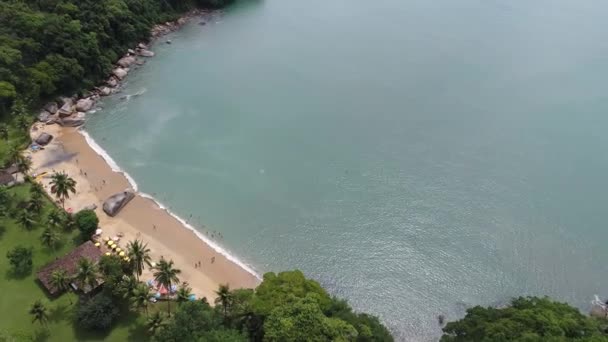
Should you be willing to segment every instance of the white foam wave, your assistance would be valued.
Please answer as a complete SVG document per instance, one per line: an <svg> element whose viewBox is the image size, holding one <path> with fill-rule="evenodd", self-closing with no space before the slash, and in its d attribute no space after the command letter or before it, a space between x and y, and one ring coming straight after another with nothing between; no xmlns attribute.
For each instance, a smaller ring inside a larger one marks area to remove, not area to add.
<svg viewBox="0 0 608 342"><path fill-rule="evenodd" d="M254 271L252 267L241 261L218 244L197 230L183 219L171 211L163 204L149 194L138 191L138 186L134 179L126 172L120 168L116 162L111 157L86 131L80 129L79 132L85 139L91 148L106 161L113 171L124 175L132 187L140 196L151 200L162 209L181 223L186 228L192 231L197 237L203 241L213 249L243 269L259 279L261 279L258 273Z"/></svg>

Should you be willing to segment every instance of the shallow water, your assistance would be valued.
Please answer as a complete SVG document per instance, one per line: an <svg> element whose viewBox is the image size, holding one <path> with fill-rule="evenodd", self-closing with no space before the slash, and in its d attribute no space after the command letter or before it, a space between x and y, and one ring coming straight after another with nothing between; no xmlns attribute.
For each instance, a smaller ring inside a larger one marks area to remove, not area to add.
<svg viewBox="0 0 608 342"><path fill-rule="evenodd" d="M347 298L355 308L378 314L402 341L434 341L440 334L436 315L457 319L469 305L503 303L513 296L546 294L588 310L588 304L608 280L606 247L608 147L608 42L603 31L608 4L600 1L381 0L374 2L269 0L245 2L202 26L195 22L169 37L174 43L154 46L157 56L130 76L122 94L104 100L104 110L91 115L86 130L137 181L140 190L154 195L175 212L199 226L259 273L297 268L317 279L333 293ZM125 100L119 96L140 93Z"/></svg>

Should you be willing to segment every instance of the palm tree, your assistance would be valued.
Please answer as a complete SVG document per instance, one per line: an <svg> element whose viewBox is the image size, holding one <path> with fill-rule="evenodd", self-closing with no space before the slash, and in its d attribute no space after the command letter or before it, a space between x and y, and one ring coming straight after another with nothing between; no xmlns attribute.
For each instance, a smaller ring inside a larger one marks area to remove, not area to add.
<svg viewBox="0 0 608 342"><path fill-rule="evenodd" d="M23 209L19 214L17 218L18 223L20 223L25 229L30 230L33 228L36 223L32 216L32 212L26 209Z"/></svg>
<svg viewBox="0 0 608 342"><path fill-rule="evenodd" d="M47 221L47 223L51 226L57 228L63 226L66 220L65 212L59 210L55 208L48 214Z"/></svg>
<svg viewBox="0 0 608 342"><path fill-rule="evenodd" d="M160 311L156 311L152 316L148 317L147 323L148 331L151 335L153 335L163 326L165 322L165 318L162 312Z"/></svg>
<svg viewBox="0 0 608 342"><path fill-rule="evenodd" d="M41 236L41 240L43 244L44 245L50 248L56 249L55 248L57 247L57 243L59 242L60 237L57 231L51 227L47 227L43 232Z"/></svg>
<svg viewBox="0 0 608 342"><path fill-rule="evenodd" d="M227 318L227 311L229 306L231 305L233 297L229 287L226 283L226 285L220 284L217 292L216 290L215 292L217 296L215 300L215 305L221 304L223 309L223 313L224 319L225 321Z"/></svg>
<svg viewBox="0 0 608 342"><path fill-rule="evenodd" d="M30 307L29 312L32 316L33 317L32 322L38 322L42 325L46 325L46 323L48 320L48 316L46 307L44 305L41 300L38 300Z"/></svg>
<svg viewBox="0 0 608 342"><path fill-rule="evenodd" d="M21 156L16 160L16 165L19 171L20 172L25 175L31 170L32 163L31 159Z"/></svg>
<svg viewBox="0 0 608 342"><path fill-rule="evenodd" d="M156 281L160 284L164 286L168 290L170 290L172 284L179 283L179 279L178 274L180 274L181 270L173 268L174 262L171 260L167 262L164 258L162 258L154 268L153 274ZM168 312L170 318L170 301L168 301Z"/></svg>
<svg viewBox="0 0 608 342"><path fill-rule="evenodd" d="M30 194L32 197L37 196L42 197L44 194L44 190L42 186L38 183L34 182L33 181L30 190Z"/></svg>
<svg viewBox="0 0 608 342"><path fill-rule="evenodd" d="M30 200L28 204L28 208L37 213L40 213L44 205L44 200L43 202L42 196L34 192L34 193L31 194Z"/></svg>
<svg viewBox="0 0 608 342"><path fill-rule="evenodd" d="M142 241L137 240L129 242L127 246L127 254L130 259L136 274L138 280L144 269L146 263L149 267L151 264L150 249L147 248L147 244L144 244Z"/></svg>
<svg viewBox="0 0 608 342"><path fill-rule="evenodd" d="M21 150L19 146L18 145L14 145L9 148L9 150L7 154L7 160L8 160L10 164L17 163L20 158L22 158Z"/></svg>
<svg viewBox="0 0 608 342"><path fill-rule="evenodd" d="M126 299L130 298L133 294L134 289L139 285L139 283L132 275L126 276L128 275L123 275L118 285L118 289L124 298Z"/></svg>
<svg viewBox="0 0 608 342"><path fill-rule="evenodd" d="M58 174L57 172L52 175L51 180L51 192L62 202L62 207L65 208L65 199L69 197L69 193L76 193L76 181L63 172Z"/></svg>
<svg viewBox="0 0 608 342"><path fill-rule="evenodd" d="M150 297L150 288L146 284L142 283L138 283L138 284L132 291L130 299L132 305L137 309L144 308L147 316L148 316L148 301Z"/></svg>
<svg viewBox="0 0 608 342"><path fill-rule="evenodd" d="M5 123L1 123L0 126L0 137L6 141L7 143L9 139L9 132L8 127Z"/></svg>
<svg viewBox="0 0 608 342"><path fill-rule="evenodd" d="M68 291L70 287L69 286L70 281L69 279L66 271L62 269L58 269L54 271L51 273L50 285L61 291ZM71 298L69 298L70 302L71 305L72 303Z"/></svg>
<svg viewBox="0 0 608 342"><path fill-rule="evenodd" d="M91 288L95 288L97 284L97 269L94 263L90 260L86 258L81 258L78 262L77 273L75 277L83 291L88 284Z"/></svg>
<svg viewBox="0 0 608 342"><path fill-rule="evenodd" d="M180 287L176 293L177 297L176 301L180 304L189 301L192 294L192 289L189 287L187 282L184 282Z"/></svg>
<svg viewBox="0 0 608 342"><path fill-rule="evenodd" d="M16 116L15 121L15 125L20 129L26 132L28 131L31 123L29 118L24 114L20 114Z"/></svg>

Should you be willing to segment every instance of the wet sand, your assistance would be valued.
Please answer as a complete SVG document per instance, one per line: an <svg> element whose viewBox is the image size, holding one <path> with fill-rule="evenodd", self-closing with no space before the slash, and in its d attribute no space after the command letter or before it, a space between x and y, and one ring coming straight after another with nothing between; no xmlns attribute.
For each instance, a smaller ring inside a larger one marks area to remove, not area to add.
<svg viewBox="0 0 608 342"><path fill-rule="evenodd" d="M158 261L162 257L175 261L175 267L181 270L180 281L188 282L197 297L206 296L211 303L215 297L215 291L219 284L228 284L232 288L253 288L259 283L259 279L212 248L176 219L150 199L138 195L131 201L114 217L109 217L101 208L104 200L114 194L132 188L124 174L116 172L89 146L84 137L75 128L63 128L57 125L35 124L31 135L36 138L42 131L54 135L54 140L41 151L32 154L32 172L39 174L45 170L49 173L38 180L44 185L46 190L50 191L50 174L54 171L64 171L77 182L76 193L66 200L65 207L76 212L92 204L98 205L96 210L104 236L114 236L120 233L124 234L119 243L120 247L125 247L128 241L139 239L148 244L153 261ZM144 281L154 278L147 267L140 279ZM200 261L202 267L194 267Z"/></svg>

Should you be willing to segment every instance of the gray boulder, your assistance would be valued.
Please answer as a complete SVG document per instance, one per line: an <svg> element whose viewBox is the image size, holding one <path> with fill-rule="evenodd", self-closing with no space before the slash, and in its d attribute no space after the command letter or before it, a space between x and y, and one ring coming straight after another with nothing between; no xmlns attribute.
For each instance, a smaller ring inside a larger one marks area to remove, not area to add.
<svg viewBox="0 0 608 342"><path fill-rule="evenodd" d="M140 49L147 49L147 47L144 43L140 43L136 46Z"/></svg>
<svg viewBox="0 0 608 342"><path fill-rule="evenodd" d="M58 110L59 109L57 103L53 102L49 102L44 106L44 110L52 114L55 114Z"/></svg>
<svg viewBox="0 0 608 342"><path fill-rule="evenodd" d="M144 60L139 59L134 62L138 65L140 65L140 66L145 64L147 62Z"/></svg>
<svg viewBox="0 0 608 342"><path fill-rule="evenodd" d="M48 111L44 110L39 113L38 118L39 121L44 123L48 122L51 118L51 114Z"/></svg>
<svg viewBox="0 0 608 342"><path fill-rule="evenodd" d="M153 52L145 49L141 49L138 53L140 56L147 57L152 57L156 54Z"/></svg>
<svg viewBox="0 0 608 342"><path fill-rule="evenodd" d="M73 99L69 97L62 97L61 96L60 101L61 106L63 106L67 104L70 106L74 105L73 104Z"/></svg>
<svg viewBox="0 0 608 342"><path fill-rule="evenodd" d="M116 63L121 67L128 67L134 63L135 63L135 57L131 56L127 56L122 58Z"/></svg>
<svg viewBox="0 0 608 342"><path fill-rule="evenodd" d="M69 101L66 101L59 110L58 112L60 117L65 117L70 116L73 112L73 103L70 98Z"/></svg>
<svg viewBox="0 0 608 342"><path fill-rule="evenodd" d="M80 112L85 112L89 110L93 107L94 103L94 101L90 98L80 99L76 104L76 110Z"/></svg>
<svg viewBox="0 0 608 342"><path fill-rule="evenodd" d="M47 133L42 132L36 139L35 142L39 145L44 146L48 144L53 138L53 136Z"/></svg>
<svg viewBox="0 0 608 342"><path fill-rule="evenodd" d="M113 70L113 76L114 74L117 78L122 80L127 74L127 70L123 68L117 68Z"/></svg>
<svg viewBox="0 0 608 342"><path fill-rule="evenodd" d="M102 96L107 96L111 94L111 89L108 87L102 87L101 89L100 87L99 94Z"/></svg>
<svg viewBox="0 0 608 342"><path fill-rule="evenodd" d="M118 80L117 82L116 78L112 77L107 81L108 86L109 86L113 88L117 86L118 84Z"/></svg>
<svg viewBox="0 0 608 342"><path fill-rule="evenodd" d="M135 51L132 49L128 49L128 53L131 55L135 55Z"/></svg>
<svg viewBox="0 0 608 342"><path fill-rule="evenodd" d="M65 118L59 119L58 122L61 126L68 127L77 127L83 125L85 121L83 117L67 117Z"/></svg>
<svg viewBox="0 0 608 342"><path fill-rule="evenodd" d="M134 193L130 191L123 191L125 192L118 193L111 196L103 202L103 209L105 213L109 216L113 217L131 200L135 197Z"/></svg>

